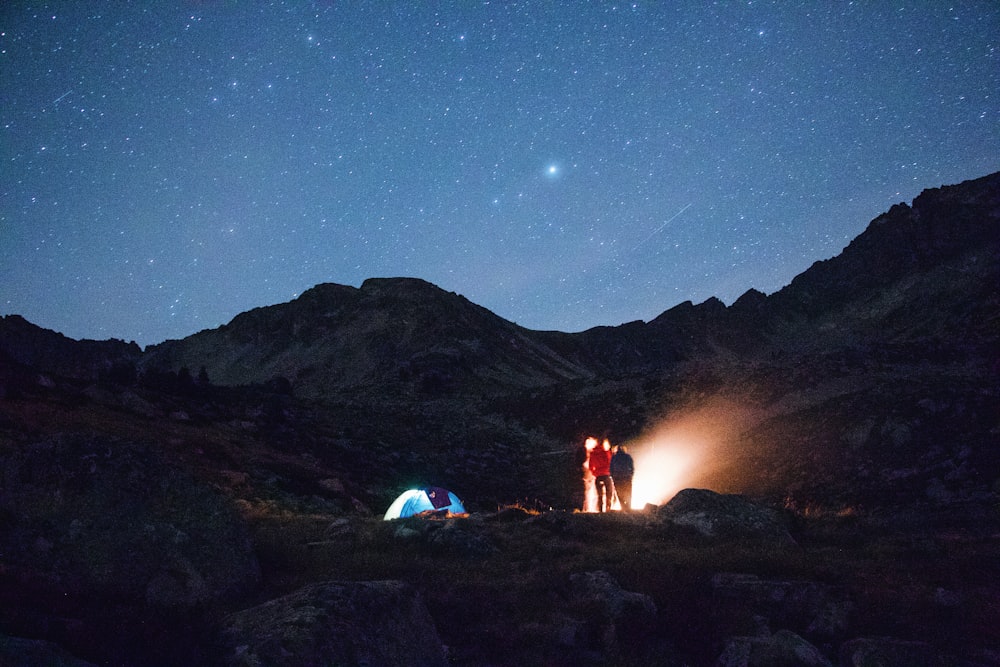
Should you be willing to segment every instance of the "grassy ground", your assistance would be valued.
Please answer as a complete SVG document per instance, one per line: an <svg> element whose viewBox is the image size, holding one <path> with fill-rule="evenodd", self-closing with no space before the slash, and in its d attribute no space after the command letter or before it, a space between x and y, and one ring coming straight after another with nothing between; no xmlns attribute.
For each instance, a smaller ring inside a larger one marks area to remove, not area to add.
<svg viewBox="0 0 1000 667"><path fill-rule="evenodd" d="M254 401L212 404L188 418L151 418L67 392L38 400L0 401L0 449L14 451L25 442L42 442L61 433L87 433L116 440L149 443L160 455L243 506L263 572L263 586L249 598L236 601L227 609L205 610L207 622L317 581L400 579L413 585L423 596L455 665L639 665L712 664L728 636L752 632L752 614L719 597L712 585L712 576L732 571L780 581L805 580L834 588L851 602L848 626L838 635L815 640L831 658L842 640L863 636L886 636L929 642L940 651L990 664L982 651L1000 652L1000 514L970 518L914 516L906 523L856 512L827 512L813 506L788 515L798 547L710 539L665 525L649 514L598 516L554 511L537 515L514 507L455 520L459 541L448 546L430 539L426 520L384 521L352 512L342 497L319 498L319 480L334 476L348 484L357 476L323 466L322 454L337 444L334 435L289 446L296 433L257 415ZM624 590L649 595L658 613L644 623L617 627L611 663L585 637L601 628L595 611L581 603L570 581L573 574L606 570ZM20 618L25 600L50 611L48 601L38 602L28 581L23 600L7 590L9 617ZM103 601L75 601L67 606L66 616L108 616ZM351 491L375 507L388 488L366 483ZM170 620L163 637L190 637L191 623ZM792 619L774 619L770 628L807 632ZM167 416L176 408L161 396L158 409ZM133 624L140 629L159 619L137 618ZM318 421L322 434L336 429Z"/></svg>
<svg viewBox="0 0 1000 667"><path fill-rule="evenodd" d="M997 535L973 535L966 532L895 534L864 526L861 518L816 517L798 522L798 547L776 547L764 543L720 542L661 525L650 516L558 514L553 520L516 511L463 520L469 533L485 539L496 551L485 554L442 548L417 536L399 537L401 526L421 532L420 520L385 522L374 518L335 522L320 516L256 516L252 521L266 582L260 598L274 597L311 581L398 579L412 583L423 595L455 664L570 664L595 657L578 639L568 647L556 640L561 622L590 618L572 594L571 574L599 570L609 572L625 590L648 594L657 605L657 618L643 628L618 629L616 664L707 664L717 658L726 635L749 631L741 611L719 601L710 584L713 575L732 571L772 580L808 580L843 591L853 604L848 636L830 639L831 644L857 636L887 636L931 642L938 650L961 654L973 647L1000 648L1000 540Z"/></svg>

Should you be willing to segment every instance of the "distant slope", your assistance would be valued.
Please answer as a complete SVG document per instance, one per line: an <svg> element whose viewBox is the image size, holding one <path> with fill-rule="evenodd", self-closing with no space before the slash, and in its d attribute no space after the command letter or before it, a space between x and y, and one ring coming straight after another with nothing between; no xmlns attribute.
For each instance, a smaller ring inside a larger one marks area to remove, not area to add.
<svg viewBox="0 0 1000 667"><path fill-rule="evenodd" d="M423 392L442 393L460 389L484 394L590 377L592 370L563 356L531 332L501 318L461 297L416 278L369 279L359 288L333 284L317 285L292 302L245 312L223 327L147 348L143 366L169 369L205 367L213 382L225 384L262 383L275 376L287 377L301 395L319 397L346 392L387 392L394 396ZM557 339L568 340L568 334L557 334Z"/></svg>
<svg viewBox="0 0 1000 667"><path fill-rule="evenodd" d="M995 336L1000 248L1000 173L969 182L925 191L909 206L899 203L878 218L837 257L817 263L768 300L766 308L771 319L787 322L804 317L825 331L838 328L856 328L858 333L874 336L886 342L916 340L929 335Z"/></svg>
<svg viewBox="0 0 1000 667"><path fill-rule="evenodd" d="M17 365L69 378L90 380L120 364L133 364L140 358L141 350L137 344L114 340L100 341L88 340L76 341L56 332L39 327L16 315L0 316L0 365Z"/></svg>

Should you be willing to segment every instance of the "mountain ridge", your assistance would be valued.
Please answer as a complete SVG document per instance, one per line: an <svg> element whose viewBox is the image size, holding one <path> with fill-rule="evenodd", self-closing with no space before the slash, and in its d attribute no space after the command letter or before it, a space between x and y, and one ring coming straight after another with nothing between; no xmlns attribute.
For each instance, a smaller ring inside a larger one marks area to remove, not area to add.
<svg viewBox="0 0 1000 667"><path fill-rule="evenodd" d="M478 377L477 388L485 390L489 380L510 381L513 386L540 386L565 380L580 380L619 369L664 371L681 360L721 349L744 352L766 343L762 333L802 316L808 319L832 312L910 273L921 272L971 248L981 253L995 244L998 210L998 174L960 184L927 190L914 199L913 205L898 204L877 218L837 257L817 262L783 288L769 296L750 289L728 308L715 297L696 305L688 301L672 307L650 321L598 327L575 333L536 331L520 327L455 294L415 278L369 279L357 291L343 286L315 287L293 302L268 307L280 318L300 322L304 314L313 313L310 301L318 289L365 302L371 321L356 333L345 332L344 338L374 337L363 350L358 344L343 352L366 360L370 366L384 365L378 377L359 377L339 383L342 388L358 387L373 379L392 383L394 376L413 368L417 377L432 375ZM260 370L285 375L297 386L301 375L314 371L294 364L276 365L246 363L249 373L238 372L216 360L210 375L236 381L263 381ZM182 351L193 337L152 346L146 356L154 365L179 352L180 359L165 362L176 371L178 364L194 365L198 354ZM534 369L531 373L512 373L503 359L511 354ZM216 331L238 328L247 318L240 316ZM316 384L312 380L304 382L307 393L314 394ZM289 341L303 342L301 332L292 332ZM407 306L408 299L420 303L416 309ZM330 371L349 371L344 365ZM194 337L212 337L202 331ZM985 213L985 220L971 212ZM412 327L423 327L423 335Z"/></svg>
<svg viewBox="0 0 1000 667"><path fill-rule="evenodd" d="M900 202L878 217L836 257L818 261L770 296L751 288L728 307L715 297L698 304L685 300L650 320L596 327L577 333L531 330L504 319L454 292L447 292L420 278L370 278L358 288L328 282L314 286L292 301L253 309L216 328L149 346L144 350L121 341L76 341L89 350L71 369L64 362L73 340L38 327L38 344L32 348L29 322L14 314L1 319L0 350L12 360L70 375L97 371L132 359L144 367L175 370L205 366L213 380L225 384L248 384L283 375L308 395L324 394L315 374L327 372L342 378L333 385L339 390L394 383L402 376L453 382L456 374L484 389L490 379L507 380L517 386L544 385L565 380L579 380L622 368L659 371L693 355L710 353L718 347L744 352L765 343L763 332L786 326L797 318L816 318L910 272L921 272L973 247L982 253L995 245L1000 199L997 173L955 185L925 190L908 205ZM328 347L332 337L355 342L327 352L345 363L308 363L296 358L295 349L308 355ZM990 279L987 257L949 271L987 271L977 278ZM513 354L533 370L512 374L503 356ZM974 209L985 214L985 221L969 213ZM933 223L946 215L947 226ZM338 337L337 327L349 328ZM278 351L277 345L296 348Z"/></svg>

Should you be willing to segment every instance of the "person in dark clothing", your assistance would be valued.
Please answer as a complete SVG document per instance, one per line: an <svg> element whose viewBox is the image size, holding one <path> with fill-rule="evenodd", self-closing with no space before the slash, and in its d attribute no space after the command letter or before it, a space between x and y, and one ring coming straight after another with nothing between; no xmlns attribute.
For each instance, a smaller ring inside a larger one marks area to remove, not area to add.
<svg viewBox="0 0 1000 667"><path fill-rule="evenodd" d="M613 455L610 462L610 472L622 511L631 511L632 489L632 480L634 473L634 463L632 458L628 453L625 445L615 445L613 449Z"/></svg>
<svg viewBox="0 0 1000 667"><path fill-rule="evenodd" d="M597 498L597 512L605 512L611 509L614 493L614 484L610 473L611 447L609 440L605 439L602 445L593 448L590 455L589 468L595 479L595 487Z"/></svg>

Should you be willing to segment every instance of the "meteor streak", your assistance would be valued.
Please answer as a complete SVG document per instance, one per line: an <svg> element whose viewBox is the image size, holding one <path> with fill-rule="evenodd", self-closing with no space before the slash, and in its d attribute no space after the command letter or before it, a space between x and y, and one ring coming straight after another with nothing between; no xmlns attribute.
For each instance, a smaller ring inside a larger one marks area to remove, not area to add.
<svg viewBox="0 0 1000 667"><path fill-rule="evenodd" d="M72 89L67 91L61 95L52 102L53 104L57 103L73 92Z"/></svg>
<svg viewBox="0 0 1000 667"><path fill-rule="evenodd" d="M647 242L651 238L661 231L669 224L686 210L692 206L693 202L686 205L663 223L633 248L632 251L636 250Z"/></svg>

